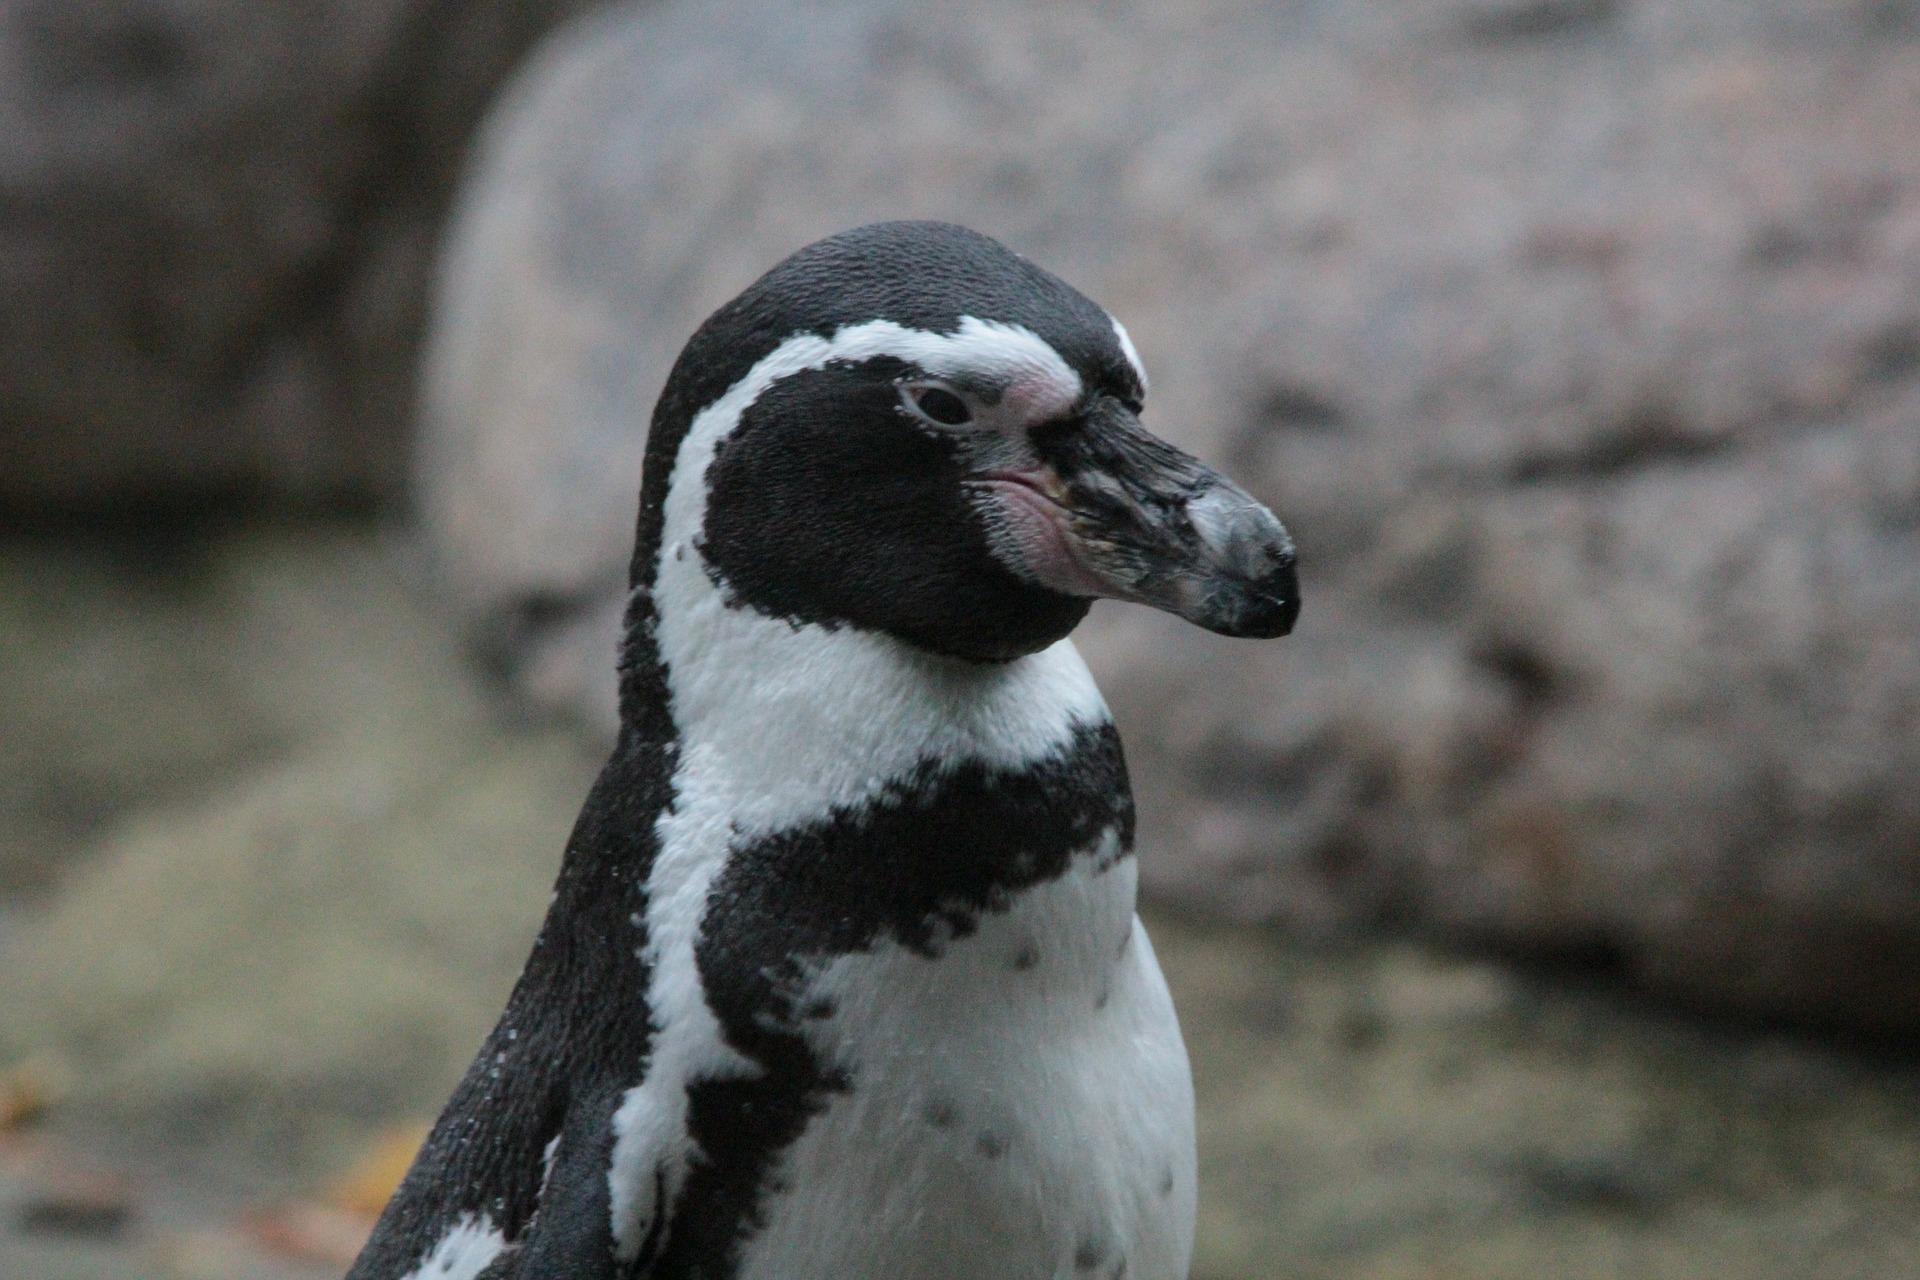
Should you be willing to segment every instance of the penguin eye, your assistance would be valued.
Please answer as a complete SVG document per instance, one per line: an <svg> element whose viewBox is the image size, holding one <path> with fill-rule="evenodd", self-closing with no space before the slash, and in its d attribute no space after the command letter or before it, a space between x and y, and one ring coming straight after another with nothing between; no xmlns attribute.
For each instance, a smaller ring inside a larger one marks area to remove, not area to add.
<svg viewBox="0 0 1920 1280"><path fill-rule="evenodd" d="M967 425L973 421L972 411L964 400L952 390L937 384L919 383L902 385L901 391L904 404L913 414L930 422L945 427L958 427Z"/></svg>

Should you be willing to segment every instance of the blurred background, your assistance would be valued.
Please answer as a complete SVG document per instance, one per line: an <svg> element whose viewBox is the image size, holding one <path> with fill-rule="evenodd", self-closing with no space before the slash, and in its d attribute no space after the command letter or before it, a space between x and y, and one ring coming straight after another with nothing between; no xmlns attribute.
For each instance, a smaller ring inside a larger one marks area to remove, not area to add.
<svg viewBox="0 0 1920 1280"><path fill-rule="evenodd" d="M1250 646L1109 604L1081 632L1134 762L1149 912L1192 1045L1200 1093L1203 1188L1196 1280L1920 1276L1920 130L1920 0L1184 0L1180 3L671 0L0 0L0 1276L299 1280L339 1273L515 977L611 722L611 650L647 416L669 362L698 320L782 255L821 234L880 217L937 216L979 227L1053 268L1125 319L1155 379L1148 424L1226 467L1285 517L1301 540L1307 611L1292 640Z"/></svg>

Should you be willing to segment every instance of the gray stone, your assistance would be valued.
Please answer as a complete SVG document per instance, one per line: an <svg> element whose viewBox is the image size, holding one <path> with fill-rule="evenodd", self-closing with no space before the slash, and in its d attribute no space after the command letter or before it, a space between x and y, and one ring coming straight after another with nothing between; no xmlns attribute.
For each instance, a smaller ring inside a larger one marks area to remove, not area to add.
<svg viewBox="0 0 1920 1280"><path fill-rule="evenodd" d="M887 216L940 216L980 227L1060 271L1125 318L1155 377L1149 422L1230 469L1289 518L1301 540L1308 605L1297 637L1277 645L1231 644L1117 605L1097 609L1085 643L1127 733L1146 816L1144 873L1159 896L1319 932L1393 923L1461 939L1617 961L1659 988L1750 1009L1887 1029L1920 1020L1920 530L1920 130L1920 5L1667 0L1433 0L1394 6L1208 0L1175 6L868 3L761 6L695 2L582 20L549 45L491 122L453 232L430 344L420 486L425 525L462 613L532 696L608 729L612 646L645 422L669 361L698 319L784 253L832 229Z"/></svg>
<svg viewBox="0 0 1920 1280"><path fill-rule="evenodd" d="M262 3L257 0L12 0L0 6L0 352L0 510L114 512L127 501L180 501L209 491L287 494L310 501L394 494L404 476L413 364L432 245L470 129L519 54L581 0L367 0L345 5Z"/></svg>

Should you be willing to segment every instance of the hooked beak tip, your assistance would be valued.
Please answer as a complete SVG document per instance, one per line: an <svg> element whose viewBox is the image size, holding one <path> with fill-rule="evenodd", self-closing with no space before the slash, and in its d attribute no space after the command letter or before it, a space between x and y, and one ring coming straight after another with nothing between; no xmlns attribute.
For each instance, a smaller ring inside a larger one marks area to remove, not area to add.
<svg viewBox="0 0 1920 1280"><path fill-rule="evenodd" d="M1288 635L1293 629L1302 607L1296 569L1290 555L1286 561L1260 580L1233 591L1228 605L1211 628L1222 634L1235 637L1268 639Z"/></svg>
<svg viewBox="0 0 1920 1280"><path fill-rule="evenodd" d="M1236 637L1275 638L1290 633L1301 609L1294 540L1284 525L1272 512L1230 482L1221 479L1188 509L1212 572L1207 601L1193 621L1218 633Z"/></svg>

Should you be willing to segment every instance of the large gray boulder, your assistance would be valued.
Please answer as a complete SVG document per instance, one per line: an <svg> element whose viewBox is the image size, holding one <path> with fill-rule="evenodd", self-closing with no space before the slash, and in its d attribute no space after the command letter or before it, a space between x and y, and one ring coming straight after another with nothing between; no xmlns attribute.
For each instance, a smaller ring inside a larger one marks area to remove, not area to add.
<svg viewBox="0 0 1920 1280"><path fill-rule="evenodd" d="M0 0L0 403L0 512L117 511L129 500L175 502L213 492L266 493L314 501L394 495L404 478L414 359L432 247L469 134L495 88L534 39L585 0L364 0L344 5L240 0Z"/></svg>
<svg viewBox="0 0 1920 1280"><path fill-rule="evenodd" d="M862 1L771 5L692 1L583 19L544 49L491 121L448 248L431 339L419 478L425 526L474 631L531 697L610 726L612 646L647 414L670 361L698 319L788 250L838 227L888 216L943 216L996 234L1075 281L1126 320L1155 378L1149 422L1231 470L1290 520L1302 544L1307 607L1294 640L1259 646L1220 641L1136 610L1103 605L1084 635L1137 762L1148 886L1163 897L1321 932L1387 923L1477 942L1615 961L1662 989L1758 1011L1883 1028L1920 1028L1920 247L1920 5L1673 0L1433 0L1394 6L1207 0L1173 6Z"/></svg>

